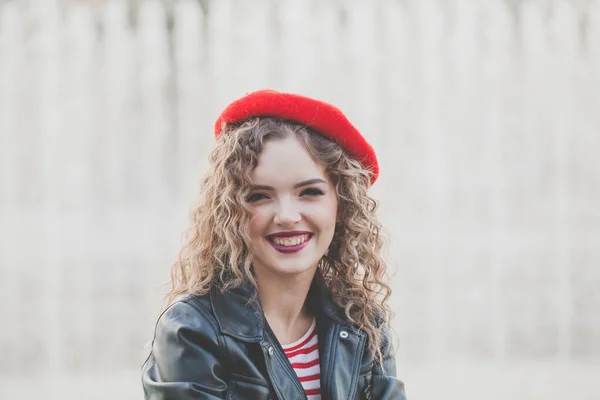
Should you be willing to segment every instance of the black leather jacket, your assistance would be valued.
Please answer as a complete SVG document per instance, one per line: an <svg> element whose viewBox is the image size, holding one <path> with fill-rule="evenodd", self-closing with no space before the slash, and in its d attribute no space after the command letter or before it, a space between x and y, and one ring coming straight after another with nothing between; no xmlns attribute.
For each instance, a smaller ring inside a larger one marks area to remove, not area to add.
<svg viewBox="0 0 600 400"><path fill-rule="evenodd" d="M146 400L193 400L207 399L264 400L271 399L288 400L307 399L300 383L275 336L267 324L258 300L247 303L255 291L249 284L223 293L216 289L204 296L188 296L171 305L158 319L151 353L142 367L142 381ZM373 366L373 355L366 351L367 335L345 322L343 310L336 307L325 287L314 282L308 298L317 320L321 374L321 396L323 400L388 399L405 400L404 384L397 379L393 348L387 339L383 347L385 358L384 371L378 366Z"/></svg>

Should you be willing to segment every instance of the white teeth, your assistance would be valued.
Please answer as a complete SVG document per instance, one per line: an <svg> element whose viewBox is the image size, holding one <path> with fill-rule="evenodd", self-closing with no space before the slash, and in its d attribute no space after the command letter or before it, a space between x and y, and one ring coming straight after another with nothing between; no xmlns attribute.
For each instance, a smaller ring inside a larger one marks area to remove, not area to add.
<svg viewBox="0 0 600 400"><path fill-rule="evenodd" d="M310 234L303 234L305 235L301 235L292 237L280 238L282 237L272 237L272 241L276 244L284 246L293 246L298 245L305 242L308 238Z"/></svg>

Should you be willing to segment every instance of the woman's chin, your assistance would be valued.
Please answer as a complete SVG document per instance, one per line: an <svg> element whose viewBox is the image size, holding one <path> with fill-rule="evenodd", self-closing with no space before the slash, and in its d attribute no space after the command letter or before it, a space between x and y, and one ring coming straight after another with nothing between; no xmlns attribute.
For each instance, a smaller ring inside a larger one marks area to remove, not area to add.
<svg viewBox="0 0 600 400"><path fill-rule="evenodd" d="M314 273L316 268L312 265L305 263L289 262L291 263L282 262L271 264L269 269L271 273L275 275L290 276L295 276L310 273Z"/></svg>

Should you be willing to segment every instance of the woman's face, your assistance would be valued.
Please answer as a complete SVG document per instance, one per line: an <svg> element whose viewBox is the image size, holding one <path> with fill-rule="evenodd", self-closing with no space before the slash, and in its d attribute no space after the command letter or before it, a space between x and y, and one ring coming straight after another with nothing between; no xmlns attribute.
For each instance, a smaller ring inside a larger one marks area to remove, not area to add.
<svg viewBox="0 0 600 400"><path fill-rule="evenodd" d="M321 258L327 250L332 240L335 228L338 202L334 186L325 172L324 168L313 161L309 154L295 136L291 135L283 139L274 139L266 142L259 157L257 166L251 174L253 189L248 199L252 212L250 224L250 237L253 248L253 266L258 277L292 276L302 274L312 277Z"/></svg>

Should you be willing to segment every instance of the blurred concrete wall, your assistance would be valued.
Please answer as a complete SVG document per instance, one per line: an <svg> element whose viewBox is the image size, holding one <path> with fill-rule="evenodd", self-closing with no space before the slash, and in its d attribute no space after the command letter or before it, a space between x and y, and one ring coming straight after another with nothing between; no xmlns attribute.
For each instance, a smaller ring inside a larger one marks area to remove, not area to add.
<svg viewBox="0 0 600 400"><path fill-rule="evenodd" d="M0 398L34 398L66 387L73 398L92 398L84 383L109 376L96 398L141 398L138 372L145 342L151 339L170 265L175 258L213 141L210 128L219 111L230 101L250 91L266 87L311 95L337 104L372 142L380 157L382 173L372 192L381 202L380 215L391 236L387 257L395 273L392 280L400 372L411 398L528 398L597 398L600 365L600 137L600 4L596 1L360 0L221 0L139 1L0 0Z"/></svg>

